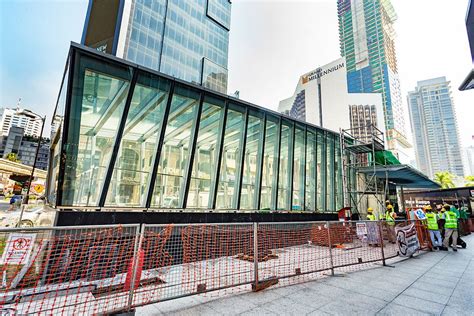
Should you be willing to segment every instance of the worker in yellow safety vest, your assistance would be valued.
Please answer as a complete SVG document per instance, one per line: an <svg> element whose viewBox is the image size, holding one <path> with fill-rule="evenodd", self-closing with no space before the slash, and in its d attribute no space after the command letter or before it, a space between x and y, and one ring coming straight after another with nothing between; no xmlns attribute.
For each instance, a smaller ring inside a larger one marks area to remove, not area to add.
<svg viewBox="0 0 474 316"><path fill-rule="evenodd" d="M440 250L442 246L442 241L441 234L439 230L438 221L438 214L434 213L432 208L431 205L429 205L425 207L425 213L428 231L429 231L431 241L433 249L436 250Z"/></svg>
<svg viewBox="0 0 474 316"><path fill-rule="evenodd" d="M443 207L445 210L443 217L445 220L445 225L444 223L445 231L443 243L443 245L448 251L448 246L452 247L453 251L457 251L457 246L458 232L457 228L458 222L458 218L456 213L450 209L450 205L445 204ZM449 242L451 236L452 238L452 245L449 245Z"/></svg>
<svg viewBox="0 0 474 316"><path fill-rule="evenodd" d="M395 228L395 220L397 217L396 213L394 212L393 207L391 204L389 204L385 213L385 217L386 225L388 233L388 238L391 243L395 243L396 239Z"/></svg>
<svg viewBox="0 0 474 316"><path fill-rule="evenodd" d="M371 221L375 221L376 219L375 215L373 213L373 209L369 207L367 210L367 219Z"/></svg>

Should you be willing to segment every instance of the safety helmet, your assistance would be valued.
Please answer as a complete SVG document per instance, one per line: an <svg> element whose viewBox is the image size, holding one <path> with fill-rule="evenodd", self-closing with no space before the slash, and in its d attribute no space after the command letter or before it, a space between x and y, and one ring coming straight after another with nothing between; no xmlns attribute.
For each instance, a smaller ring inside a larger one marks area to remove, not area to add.
<svg viewBox="0 0 474 316"><path fill-rule="evenodd" d="M388 206L387 204L387 209L393 209L393 207L390 203Z"/></svg>
<svg viewBox="0 0 474 316"><path fill-rule="evenodd" d="M367 210L369 212L373 212L373 210L370 206Z"/></svg>
<svg viewBox="0 0 474 316"><path fill-rule="evenodd" d="M444 204L443 208L447 210L450 210L450 205L446 204Z"/></svg>
<svg viewBox="0 0 474 316"><path fill-rule="evenodd" d="M425 210L429 211L433 210L432 209L431 205L427 205L426 207L425 205Z"/></svg>

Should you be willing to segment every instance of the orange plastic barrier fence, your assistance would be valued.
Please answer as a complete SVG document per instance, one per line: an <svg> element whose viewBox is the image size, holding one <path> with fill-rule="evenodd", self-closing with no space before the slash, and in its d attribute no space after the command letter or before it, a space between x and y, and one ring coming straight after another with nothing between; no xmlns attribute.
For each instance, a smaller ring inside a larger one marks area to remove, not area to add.
<svg viewBox="0 0 474 316"><path fill-rule="evenodd" d="M222 224L138 225L0 229L0 313L5 314L102 314L129 310L139 306L196 294L211 293L218 296L249 290L249 284L255 292L278 283L283 284L296 283L336 273L366 268L377 262L385 264L385 260L398 256L398 245L394 242L393 229L381 221L354 221L347 222L240 223ZM429 245L426 229L422 223L416 222L416 230L422 249L426 249ZM397 221L397 225L403 226L412 223L407 221Z"/></svg>

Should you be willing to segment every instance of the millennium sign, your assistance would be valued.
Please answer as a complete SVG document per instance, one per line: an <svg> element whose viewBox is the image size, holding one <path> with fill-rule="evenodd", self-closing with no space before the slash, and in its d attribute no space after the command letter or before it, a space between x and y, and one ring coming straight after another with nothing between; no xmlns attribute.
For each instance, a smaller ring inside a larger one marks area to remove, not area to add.
<svg viewBox="0 0 474 316"><path fill-rule="evenodd" d="M319 68L309 73L302 76L302 83L304 84L310 81L321 78L321 77L339 69L344 67L345 63L343 62L330 68L328 68L324 70L321 68Z"/></svg>

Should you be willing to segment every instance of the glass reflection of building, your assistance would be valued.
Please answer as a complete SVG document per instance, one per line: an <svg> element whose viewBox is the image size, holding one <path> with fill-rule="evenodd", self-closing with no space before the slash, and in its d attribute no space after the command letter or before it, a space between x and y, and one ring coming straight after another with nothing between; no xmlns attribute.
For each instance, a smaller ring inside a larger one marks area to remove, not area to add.
<svg viewBox="0 0 474 316"><path fill-rule="evenodd" d="M290 118L239 100L145 69L74 44L71 48L64 79L54 118L61 118L52 148L48 194L50 204L58 207L75 206L148 209L253 210L284 210L320 212L333 212L343 207L342 164L338 134Z"/></svg>

